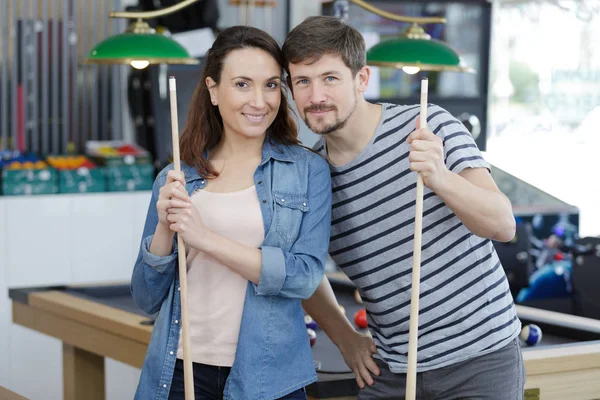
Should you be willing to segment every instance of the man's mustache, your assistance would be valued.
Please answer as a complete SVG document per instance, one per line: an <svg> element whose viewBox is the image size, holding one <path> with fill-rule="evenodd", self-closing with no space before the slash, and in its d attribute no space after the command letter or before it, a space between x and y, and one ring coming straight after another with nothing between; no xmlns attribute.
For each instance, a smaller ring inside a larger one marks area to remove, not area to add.
<svg viewBox="0 0 600 400"><path fill-rule="evenodd" d="M304 108L304 112L319 112L337 110L337 107L334 105L320 104L316 104Z"/></svg>

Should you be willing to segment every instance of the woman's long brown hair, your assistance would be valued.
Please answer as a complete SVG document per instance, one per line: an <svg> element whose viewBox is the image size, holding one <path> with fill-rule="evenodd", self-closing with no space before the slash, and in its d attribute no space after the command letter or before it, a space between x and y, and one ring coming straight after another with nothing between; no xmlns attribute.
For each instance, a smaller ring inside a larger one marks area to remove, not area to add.
<svg viewBox="0 0 600 400"><path fill-rule="evenodd" d="M206 85L206 78L211 77L218 85L220 81L224 60L231 51L246 48L256 48L264 51L272 56L280 66L282 75L281 102L275 119L267 131L266 140L285 145L299 144L296 124L291 115L293 112L288 102L283 84L283 55L277 42L267 33L257 28L245 26L235 26L226 29L218 34L212 46L207 53L202 76L194 92L189 108L187 123L182 133L180 141L180 152L181 160L196 169L200 175L206 178L213 178L219 175L212 167L205 155L205 150L213 148L221 139L223 132L223 122L217 106L212 105L209 91Z"/></svg>

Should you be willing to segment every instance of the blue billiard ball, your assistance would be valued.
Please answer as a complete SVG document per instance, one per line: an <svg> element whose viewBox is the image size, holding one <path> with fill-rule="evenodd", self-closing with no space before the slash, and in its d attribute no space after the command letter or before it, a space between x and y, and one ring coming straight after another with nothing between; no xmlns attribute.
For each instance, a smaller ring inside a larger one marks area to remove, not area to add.
<svg viewBox="0 0 600 400"><path fill-rule="evenodd" d="M522 330L520 334L520 338L529 346L533 346L537 344L541 341L542 337L542 330L538 326L534 324L526 325L522 328Z"/></svg>
<svg viewBox="0 0 600 400"><path fill-rule="evenodd" d="M309 329L316 330L317 328L317 324L312 318L310 315L305 315L304 318L305 320L306 328L311 328Z"/></svg>

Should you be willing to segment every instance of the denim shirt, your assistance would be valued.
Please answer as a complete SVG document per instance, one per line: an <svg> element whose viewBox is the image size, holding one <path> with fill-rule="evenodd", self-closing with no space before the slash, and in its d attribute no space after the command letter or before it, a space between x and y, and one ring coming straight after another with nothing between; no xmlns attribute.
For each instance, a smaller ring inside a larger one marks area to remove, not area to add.
<svg viewBox="0 0 600 400"><path fill-rule="evenodd" d="M301 301L310 297L321 282L324 275L330 232L331 208L331 181L328 166L320 156L299 146L274 145L265 139L262 152L262 161L255 171L254 180L264 223L264 240L260 247L262 251L262 270L258 284L248 282L235 358L224 391L224 399L265 400L282 397L317 380L308 337L306 331ZM148 314L158 314L142 369L135 399L168 399L180 336L181 309L178 270L177 242L174 238L172 254L162 257L151 254L149 249L158 220L156 205L159 191L166 181L167 172L174 167L171 163L155 179L139 252L132 275L131 290L135 302ZM182 162L181 169L185 176L188 195L206 186L207 182L191 167Z"/></svg>

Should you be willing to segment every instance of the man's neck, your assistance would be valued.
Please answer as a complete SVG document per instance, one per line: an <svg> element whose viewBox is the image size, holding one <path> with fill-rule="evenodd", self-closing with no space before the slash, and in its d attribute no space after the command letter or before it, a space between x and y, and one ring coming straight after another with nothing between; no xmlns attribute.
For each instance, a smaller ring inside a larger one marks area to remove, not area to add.
<svg viewBox="0 0 600 400"><path fill-rule="evenodd" d="M375 132L380 120L382 111L381 105L370 103L363 99L360 99L354 112L343 128L339 130L323 136L326 142L329 161L334 165L339 166L347 164L357 157L370 141Z"/></svg>

